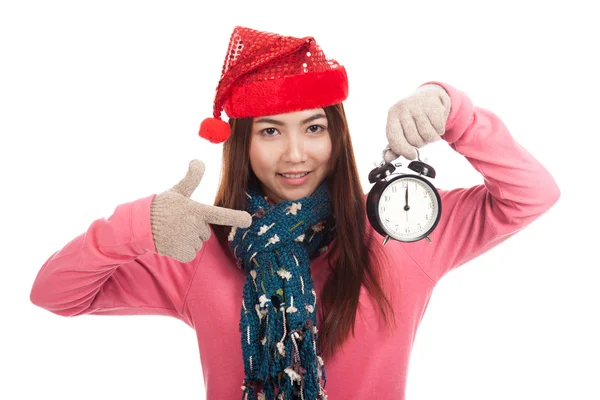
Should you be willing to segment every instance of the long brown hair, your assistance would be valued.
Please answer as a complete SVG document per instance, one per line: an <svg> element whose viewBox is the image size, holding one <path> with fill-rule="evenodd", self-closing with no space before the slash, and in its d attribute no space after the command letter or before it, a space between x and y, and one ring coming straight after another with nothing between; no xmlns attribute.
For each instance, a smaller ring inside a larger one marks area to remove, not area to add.
<svg viewBox="0 0 600 400"><path fill-rule="evenodd" d="M392 306L382 290L377 262L378 258L374 251L374 235L367 233L366 225L367 221L363 193L359 178L343 104L323 108L328 120L328 128L332 142L332 153L330 159L330 173L326 181L332 204L333 213L336 219L337 233L328 257L331 274L325 284L319 300L319 314L321 322L319 329L319 345L323 358L330 358L349 336L351 329L353 335L361 285L363 283L376 302L386 324L390 323L389 312L394 313ZM231 133L223 148L221 179L214 205L239 210L245 209L245 191L249 184L258 182L250 166L249 151L252 132L252 118L233 119L229 120ZM213 229L220 240L226 242L230 227L213 225Z"/></svg>

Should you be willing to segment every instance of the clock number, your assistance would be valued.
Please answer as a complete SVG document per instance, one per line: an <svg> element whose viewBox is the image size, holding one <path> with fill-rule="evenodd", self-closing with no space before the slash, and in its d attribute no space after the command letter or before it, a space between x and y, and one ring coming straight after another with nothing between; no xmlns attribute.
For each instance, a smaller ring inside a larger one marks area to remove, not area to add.
<svg viewBox="0 0 600 400"><path fill-rule="evenodd" d="M386 201L386 202L390 200L390 196L389 195L385 195L384 197L384 201Z"/></svg>
<svg viewBox="0 0 600 400"><path fill-rule="evenodd" d="M402 181L402 188L407 188L408 186L408 182L404 181Z"/></svg>
<svg viewBox="0 0 600 400"><path fill-rule="evenodd" d="M397 186L392 186L392 190L391 188L392 193L397 193Z"/></svg>

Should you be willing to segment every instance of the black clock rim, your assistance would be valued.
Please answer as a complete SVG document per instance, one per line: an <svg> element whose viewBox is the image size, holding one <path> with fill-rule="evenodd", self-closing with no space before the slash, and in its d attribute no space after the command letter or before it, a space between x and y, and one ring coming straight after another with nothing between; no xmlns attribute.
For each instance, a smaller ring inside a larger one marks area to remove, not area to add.
<svg viewBox="0 0 600 400"><path fill-rule="evenodd" d="M367 216L373 228L383 237L389 236L394 240L407 243L414 242L421 240L428 236L437 226L441 217L442 211L442 205L441 198L437 189L434 185L422 176L413 174L401 174L397 175L393 174L384 179L376 182L370 191L367 197ZM419 236L409 240L401 239L397 239L385 230L377 212L378 204L382 194L391 183L401 178L412 178L417 179L425 183L432 189L438 203L438 212L435 220L431 227L426 232Z"/></svg>

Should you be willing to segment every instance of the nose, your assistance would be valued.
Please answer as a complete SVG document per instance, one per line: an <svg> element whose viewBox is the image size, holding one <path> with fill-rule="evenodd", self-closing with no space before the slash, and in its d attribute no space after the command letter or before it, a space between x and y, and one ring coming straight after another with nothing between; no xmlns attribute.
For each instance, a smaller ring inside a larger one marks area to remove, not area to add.
<svg viewBox="0 0 600 400"><path fill-rule="evenodd" d="M303 135L299 134L293 134L289 135L286 141L286 146L282 157L284 161L294 163L298 163L306 161L307 157L305 149L305 144L304 140Z"/></svg>

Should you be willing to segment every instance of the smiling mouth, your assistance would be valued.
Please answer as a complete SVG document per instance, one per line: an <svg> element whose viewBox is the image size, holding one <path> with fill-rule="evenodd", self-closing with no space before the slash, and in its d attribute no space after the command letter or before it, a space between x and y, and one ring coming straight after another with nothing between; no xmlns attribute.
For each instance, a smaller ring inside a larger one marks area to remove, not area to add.
<svg viewBox="0 0 600 400"><path fill-rule="evenodd" d="M309 174L311 172L303 172L305 173L293 174L286 174L276 173L280 176L282 176L286 178L301 178Z"/></svg>

